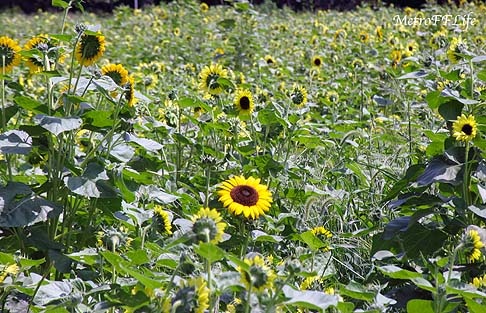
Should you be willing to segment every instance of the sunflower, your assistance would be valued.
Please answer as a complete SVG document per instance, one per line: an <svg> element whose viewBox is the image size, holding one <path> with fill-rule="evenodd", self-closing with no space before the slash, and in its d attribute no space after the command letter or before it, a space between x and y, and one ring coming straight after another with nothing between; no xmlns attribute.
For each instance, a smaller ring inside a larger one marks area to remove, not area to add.
<svg viewBox="0 0 486 313"><path fill-rule="evenodd" d="M257 292L262 292L266 289L271 289L274 281L276 277L272 269L270 269L263 258L257 255L251 259L244 258L244 262L249 266L249 270L245 270L241 267L236 268L240 272L241 278L241 282L245 285L248 290L253 290Z"/></svg>
<svg viewBox="0 0 486 313"><path fill-rule="evenodd" d="M324 279L320 276L318 275L314 275L316 276L310 276L305 278L300 285L300 290L309 290L317 288L322 288L322 284L324 283Z"/></svg>
<svg viewBox="0 0 486 313"><path fill-rule="evenodd" d="M352 68L363 68L364 66L364 62L360 59L357 58L353 60L351 64Z"/></svg>
<svg viewBox="0 0 486 313"><path fill-rule="evenodd" d="M416 41L409 41L407 44L406 48L403 53L406 57L409 57L413 55L418 49L418 45Z"/></svg>
<svg viewBox="0 0 486 313"><path fill-rule="evenodd" d="M163 208L159 205L154 206L153 224L155 229L160 233L165 233L169 235L172 235L172 227L170 217L168 212L162 209Z"/></svg>
<svg viewBox="0 0 486 313"><path fill-rule="evenodd" d="M260 184L260 179L251 177L247 179L243 176L235 176L223 182L218 193L220 202L222 202L224 206L228 208L231 213L235 215L240 215L243 213L245 217L255 219L269 211L272 200L272 194L265 185Z"/></svg>
<svg viewBox="0 0 486 313"><path fill-rule="evenodd" d="M462 54L466 52L466 42L461 39L463 38L459 37L458 38L454 37L451 42L448 49L447 54L447 55L449 59L452 63L458 63L461 59L462 61L463 57L461 54Z"/></svg>
<svg viewBox="0 0 486 313"><path fill-rule="evenodd" d="M332 103L337 103L339 99L339 94L335 91L331 90L331 91L326 92L325 97L326 101Z"/></svg>
<svg viewBox="0 0 486 313"><path fill-rule="evenodd" d="M18 53L21 49L17 42L10 38L6 36L2 36L0 39L0 73L7 73L11 71L14 67L19 65L22 57ZM3 64L3 59L6 61ZM5 67L2 65L5 64Z"/></svg>
<svg viewBox="0 0 486 313"><path fill-rule="evenodd" d="M209 66L205 66L202 70L199 75L200 81L199 88L204 91L208 92L211 95L215 95L219 94L223 91L223 87L218 82L218 78L228 78L228 71L219 64L213 64Z"/></svg>
<svg viewBox="0 0 486 313"><path fill-rule="evenodd" d="M382 39L383 41L383 30L381 26L377 26L375 30L376 35L381 43Z"/></svg>
<svg viewBox="0 0 486 313"><path fill-rule="evenodd" d="M311 232L314 236L319 237L317 236L322 235L326 238L330 238L332 237L332 233L323 227L321 226L317 227L316 227L312 229L311 228Z"/></svg>
<svg viewBox="0 0 486 313"><path fill-rule="evenodd" d="M195 313L204 313L209 307L209 290L206 281L201 277L193 278L182 284L176 294L171 298L167 298L164 302L162 312L167 313L184 313L188 312Z"/></svg>
<svg viewBox="0 0 486 313"><path fill-rule="evenodd" d="M209 9L209 7L207 3L203 2L201 2L200 7L201 12L206 13Z"/></svg>
<svg viewBox="0 0 486 313"><path fill-rule="evenodd" d="M438 49L446 47L448 43L447 35L447 31L445 30L440 30L442 31L438 31L433 34L429 41L430 44L433 48Z"/></svg>
<svg viewBox="0 0 486 313"><path fill-rule="evenodd" d="M192 227L192 231L194 235L197 242L210 242L214 244L221 242L224 231L226 227L226 223L222 222L222 218L219 212L215 209L201 208L197 214L192 217L193 226Z"/></svg>
<svg viewBox="0 0 486 313"><path fill-rule="evenodd" d="M369 36L367 32L363 31L362 30L359 34L359 38L362 43L367 43L369 40Z"/></svg>
<svg viewBox="0 0 486 313"><path fill-rule="evenodd" d="M50 44L49 38L48 40L48 35L43 34L32 38L25 44L24 49L25 50L37 49L41 50L43 44L48 50L54 46ZM37 57L32 56L26 58L26 64L29 68L31 73L34 73L42 71L44 67L44 62Z"/></svg>
<svg viewBox="0 0 486 313"><path fill-rule="evenodd" d="M120 64L109 64L102 67L101 70L102 75L105 75L110 77L118 86L122 86L126 84L128 82L129 78L128 71Z"/></svg>
<svg viewBox="0 0 486 313"><path fill-rule="evenodd" d="M246 115L251 114L254 108L254 104L253 97L251 91L250 91L246 89L238 89L236 92L234 102L235 105L240 114L242 114Z"/></svg>
<svg viewBox="0 0 486 313"><path fill-rule="evenodd" d="M314 56L311 61L312 68L313 67L319 69L320 69L320 66L321 68L323 62L321 57L319 56Z"/></svg>
<svg viewBox="0 0 486 313"><path fill-rule="evenodd" d="M467 142L475 138L477 131L477 124L473 115L467 116L463 114L459 117L458 115L457 119L453 123L453 136L459 141L463 141Z"/></svg>
<svg viewBox="0 0 486 313"><path fill-rule="evenodd" d="M99 32L95 35L87 34L83 34L80 39L76 47L75 52L75 56L77 61L81 64L85 66L89 66L95 63L103 54L105 50L105 37Z"/></svg>
<svg viewBox="0 0 486 313"><path fill-rule="evenodd" d="M334 41L336 41L338 39L346 39L347 35L347 33L344 29L340 28L342 29L339 29L335 32L334 37Z"/></svg>
<svg viewBox="0 0 486 313"><path fill-rule="evenodd" d="M466 258L469 263L472 263L480 259L482 254L480 249L484 247L484 245L478 232L479 231L473 230L475 229L470 229L470 230L466 232L464 237L463 239L464 251Z"/></svg>
<svg viewBox="0 0 486 313"><path fill-rule="evenodd" d="M266 55L264 58L265 62L269 65L273 65L276 64L276 60L270 55Z"/></svg>
<svg viewBox="0 0 486 313"><path fill-rule="evenodd" d="M305 88L301 86L294 84L292 93L291 93L290 97L293 103L299 106L303 106L307 101L307 92Z"/></svg>
<svg viewBox="0 0 486 313"><path fill-rule="evenodd" d="M482 36L475 36L473 39L474 43L479 46L481 46L485 44L486 42L486 37Z"/></svg>
<svg viewBox="0 0 486 313"><path fill-rule="evenodd" d="M136 99L134 95L135 92L134 87L134 78L133 76L129 76L128 78L128 82L124 85L125 90L124 94L126 101L127 99L127 104L129 107L133 107L135 103Z"/></svg>
<svg viewBox="0 0 486 313"><path fill-rule="evenodd" d="M472 285L473 285L477 288L479 288L486 287L486 273L485 275L477 277L474 277L472 281Z"/></svg>
<svg viewBox="0 0 486 313"><path fill-rule="evenodd" d="M402 54L400 50L396 49L391 52L392 66L394 69L397 68L402 58Z"/></svg>
<svg viewBox="0 0 486 313"><path fill-rule="evenodd" d="M12 275L13 276L18 274L19 270L19 268L17 264L12 264L4 267L4 268L0 275L0 283L2 283L8 275Z"/></svg>

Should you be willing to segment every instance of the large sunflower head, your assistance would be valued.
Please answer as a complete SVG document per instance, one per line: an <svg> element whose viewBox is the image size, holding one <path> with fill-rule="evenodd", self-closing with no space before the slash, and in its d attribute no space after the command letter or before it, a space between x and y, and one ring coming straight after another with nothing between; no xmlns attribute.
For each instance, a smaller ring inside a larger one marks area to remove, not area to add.
<svg viewBox="0 0 486 313"><path fill-rule="evenodd" d="M199 75L200 81L199 88L204 91L208 92L209 94L214 95L220 94L223 90L223 87L218 81L219 78L228 78L228 71L221 66L223 65L217 64L213 64L209 66L205 66L202 70Z"/></svg>
<svg viewBox="0 0 486 313"><path fill-rule="evenodd" d="M102 75L105 75L110 77L117 85L122 86L127 83L129 79L129 75L127 70L120 64L109 64L102 67L101 70Z"/></svg>
<svg viewBox="0 0 486 313"><path fill-rule="evenodd" d="M103 54L105 50L105 37L99 32L95 34L83 34L79 40L75 50L75 56L77 61L81 64L85 66L89 66L95 63Z"/></svg>
<svg viewBox="0 0 486 313"><path fill-rule="evenodd" d="M215 209L201 208L197 214L192 217L193 226L192 227L192 231L194 235L197 242L210 242L214 244L221 242L224 231L226 227L226 223L222 222L222 218L219 212Z"/></svg>
<svg viewBox="0 0 486 313"><path fill-rule="evenodd" d="M172 235L172 229L171 220L168 212L164 210L163 209L160 205L156 205L154 208L154 214L152 220L153 225L154 227L159 233L164 234Z"/></svg>
<svg viewBox="0 0 486 313"><path fill-rule="evenodd" d="M476 137L477 131L477 124L473 115L467 116L463 114L457 117L457 120L454 121L452 126L453 130L453 137L455 137L457 141L463 141L467 142L472 140Z"/></svg>
<svg viewBox="0 0 486 313"><path fill-rule="evenodd" d="M313 68L320 69L323 63L323 61L321 57L319 56L314 56L311 61L311 64Z"/></svg>
<svg viewBox="0 0 486 313"><path fill-rule="evenodd" d="M217 194L220 196L219 201L233 214L237 216L242 214L247 218L255 219L269 211L272 200L272 194L265 185L260 184L260 179L251 177L247 179L243 176L235 176L223 182Z"/></svg>
<svg viewBox="0 0 486 313"><path fill-rule="evenodd" d="M20 54L18 53L21 49L17 42L10 38L6 36L2 36L0 39L0 73L4 72L7 73L11 71L14 67L19 65L21 60Z"/></svg>
<svg viewBox="0 0 486 313"><path fill-rule="evenodd" d="M262 292L266 289L271 289L276 276L272 269L268 266L263 258L257 255L250 259L245 258L244 261L249 267L248 271L242 268L243 267L238 267L241 277L241 281L249 291L250 287L252 291Z"/></svg>
<svg viewBox="0 0 486 313"><path fill-rule="evenodd" d="M250 90L244 89L238 89L236 92L234 102L235 105L240 114L247 114L245 115L251 114L254 108L254 103L252 94Z"/></svg>
<svg viewBox="0 0 486 313"><path fill-rule="evenodd" d="M463 238L463 243L464 247L463 250L467 260L470 264L480 259L482 254L480 249L484 247L484 245L478 232L473 229L469 229L465 234Z"/></svg>
<svg viewBox="0 0 486 313"><path fill-rule="evenodd" d="M162 311L165 313L204 313L209 307L209 290L206 281L201 277L193 278L182 284L176 294L171 298L167 298L163 305Z"/></svg>
<svg viewBox="0 0 486 313"><path fill-rule="evenodd" d="M297 105L298 106L303 106L307 101L307 92L305 88L301 86L294 84L292 93L291 93L290 97L293 103Z"/></svg>
<svg viewBox="0 0 486 313"><path fill-rule="evenodd" d="M50 57L56 57L52 54L55 52L49 52L50 48L54 47L49 39L48 35L44 34L32 38L25 44L24 49L27 50L35 49L42 50L47 48L49 58ZM34 56L26 57L26 64L29 68L31 73L42 71L44 67L44 60Z"/></svg>
<svg viewBox="0 0 486 313"><path fill-rule="evenodd" d="M447 55L449 59L452 63L457 63L461 60L463 59L462 53L463 54L466 52L467 48L465 40L464 42L461 37L455 37L451 40L447 53Z"/></svg>

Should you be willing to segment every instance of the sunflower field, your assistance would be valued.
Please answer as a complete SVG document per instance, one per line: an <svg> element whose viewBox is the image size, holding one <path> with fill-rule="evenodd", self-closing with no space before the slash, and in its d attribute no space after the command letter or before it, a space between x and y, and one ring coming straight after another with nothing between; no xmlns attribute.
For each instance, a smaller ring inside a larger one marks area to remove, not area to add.
<svg viewBox="0 0 486 313"><path fill-rule="evenodd" d="M0 312L162 312L166 313L309 312L408 312L413 313L486 312L486 158L486 4L476 3L442 6L430 4L421 9L363 6L348 12L327 11L295 12L268 2L258 6L240 0L213 7L193 0L180 0L136 10L122 6L110 14L72 13L72 6L82 7L79 1L52 0L54 11L25 15L12 11L0 11Z"/></svg>

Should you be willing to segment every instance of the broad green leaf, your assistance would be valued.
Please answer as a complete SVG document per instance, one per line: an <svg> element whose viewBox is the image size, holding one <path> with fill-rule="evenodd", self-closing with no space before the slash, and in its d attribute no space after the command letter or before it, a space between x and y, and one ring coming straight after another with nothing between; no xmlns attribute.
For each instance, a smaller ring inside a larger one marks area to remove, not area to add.
<svg viewBox="0 0 486 313"><path fill-rule="evenodd" d="M422 186L427 186L433 183L438 182L445 183L449 183L453 185L459 185L462 180L462 175L459 175L463 165L455 164L451 164L444 156L440 156L431 160L422 174L417 179L417 183Z"/></svg>
<svg viewBox="0 0 486 313"><path fill-rule="evenodd" d="M429 300L426 300L414 299L407 302L407 313L435 313L435 311L433 305L433 301Z"/></svg>
<svg viewBox="0 0 486 313"><path fill-rule="evenodd" d="M32 138L26 132L17 130L13 130L0 134L0 152L4 154L27 154L31 151L32 145Z"/></svg>
<svg viewBox="0 0 486 313"><path fill-rule="evenodd" d="M77 129L81 126L82 122L81 118L75 117L62 117L48 116L40 114L35 117L37 124L44 128L56 136L63 132L69 131Z"/></svg>
<svg viewBox="0 0 486 313"><path fill-rule="evenodd" d="M61 0L52 0L51 5L55 7L59 7L63 9L65 9L69 7L69 3L65 1Z"/></svg>
<svg viewBox="0 0 486 313"><path fill-rule="evenodd" d="M457 119L457 117L461 115L462 110L464 106L463 103L460 102L456 100L451 100L444 103L440 104L438 110L441 116L447 121L452 121Z"/></svg>
<svg viewBox="0 0 486 313"><path fill-rule="evenodd" d="M144 250L132 250L128 252L127 251L126 255L131 261L133 265L141 265L145 263L149 263L150 261L146 251Z"/></svg>
<svg viewBox="0 0 486 313"><path fill-rule="evenodd" d="M26 96L16 96L18 97L14 97L14 102L19 106L24 109L28 111L32 111L33 113L42 114L47 114L48 112L48 108L47 106L42 104L36 100L30 97Z"/></svg>
<svg viewBox="0 0 486 313"><path fill-rule="evenodd" d="M114 123L113 119L111 117L113 113L110 111L93 110L87 112L82 115L83 121L84 119L85 125L82 127L87 129L96 130L102 128L112 127Z"/></svg>
<svg viewBox="0 0 486 313"><path fill-rule="evenodd" d="M385 265L387 266L378 267L379 270L385 275L392 278L397 279L409 279L421 277L423 276L420 273L409 271L401 268L394 265Z"/></svg>
<svg viewBox="0 0 486 313"><path fill-rule="evenodd" d="M211 243L200 243L200 244L194 247L195 252L205 259L209 262L212 263L216 261L218 261L224 258L225 257L225 253L222 249L215 245Z"/></svg>
<svg viewBox="0 0 486 313"><path fill-rule="evenodd" d="M287 285L285 285L282 289L286 298L289 298L289 300L285 301L284 304L297 306L319 311L322 312L331 306L336 306L338 303L338 296L334 295L325 294L324 292L316 291L299 291L294 289Z"/></svg>
<svg viewBox="0 0 486 313"><path fill-rule="evenodd" d="M91 198L115 198L117 195L112 185L110 184L109 179L105 170L102 166L97 163L91 162L93 163L89 163L85 171L82 176L70 177L66 177L64 180L65 185L73 192L79 195Z"/></svg>
<svg viewBox="0 0 486 313"><path fill-rule="evenodd" d="M472 299L466 298L465 297L466 305L470 313L482 313L486 312L486 304L482 304Z"/></svg>
<svg viewBox="0 0 486 313"><path fill-rule="evenodd" d="M362 300L367 301L373 301L376 295L376 293L370 291L362 285L352 280L349 284L341 288L340 290L340 294L348 296L354 299Z"/></svg>
<svg viewBox="0 0 486 313"><path fill-rule="evenodd" d="M25 269L26 268L34 267L45 263L45 258L43 258L41 259L34 260L30 259L20 259L20 263L21 267Z"/></svg>
<svg viewBox="0 0 486 313"><path fill-rule="evenodd" d="M301 234L300 235L300 239L305 243L313 250L318 250L320 249L328 246L327 244L323 242L318 238L309 230Z"/></svg>

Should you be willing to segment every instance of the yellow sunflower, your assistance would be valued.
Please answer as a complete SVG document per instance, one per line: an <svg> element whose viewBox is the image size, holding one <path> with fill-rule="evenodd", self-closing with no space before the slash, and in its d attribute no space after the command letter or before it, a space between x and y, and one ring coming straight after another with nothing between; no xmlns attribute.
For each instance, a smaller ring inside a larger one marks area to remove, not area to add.
<svg viewBox="0 0 486 313"><path fill-rule="evenodd" d="M332 103L337 103L339 99L339 94L335 91L331 90L331 91L326 92L325 97L326 101Z"/></svg>
<svg viewBox="0 0 486 313"><path fill-rule="evenodd" d="M80 39L76 47L75 52L75 56L77 61L81 64L85 66L89 66L95 63L103 54L105 50L105 37L99 32L95 35L87 34L83 34Z"/></svg>
<svg viewBox="0 0 486 313"><path fill-rule="evenodd" d="M223 65L217 64L213 64L209 66L205 66L202 70L199 75L200 81L199 88L204 91L209 93L211 95L215 95L219 94L223 91L223 87L218 82L218 78L228 78L228 71L221 66Z"/></svg>
<svg viewBox="0 0 486 313"><path fill-rule="evenodd" d="M247 115L252 113L254 108L254 104L253 97L251 91L250 91L246 89L238 89L235 94L234 105L235 103L236 108L239 112L241 114L245 114Z"/></svg>
<svg viewBox="0 0 486 313"><path fill-rule="evenodd" d="M318 288L322 288L322 284L324 283L324 279L320 276L318 275L314 275L316 276L310 276L305 278L300 285L300 290L311 290Z"/></svg>
<svg viewBox="0 0 486 313"><path fill-rule="evenodd" d="M258 292L262 292L266 289L271 289L276 276L272 269L268 266L263 258L257 255L251 259L244 258L244 262L249 266L249 270L245 270L241 267L236 268L240 273L241 277L241 281L249 291L250 290Z"/></svg>
<svg viewBox="0 0 486 313"><path fill-rule="evenodd" d="M409 41L407 44L406 48L403 53L406 57L410 57L411 56L418 50L418 43L415 41Z"/></svg>
<svg viewBox="0 0 486 313"><path fill-rule="evenodd" d="M255 219L269 211L272 200L272 194L265 185L260 184L260 179L251 177L247 179L243 176L235 176L223 182L218 193L220 197L219 200L226 207L227 207L232 214L237 216L242 214L247 218Z"/></svg>
<svg viewBox="0 0 486 313"><path fill-rule="evenodd" d="M394 69L398 67L402 58L402 54L400 50L396 49L391 52L392 66Z"/></svg>
<svg viewBox="0 0 486 313"><path fill-rule="evenodd" d="M376 35L381 43L382 39L383 41L383 28L381 26L377 26L375 30Z"/></svg>
<svg viewBox="0 0 486 313"><path fill-rule="evenodd" d="M172 227L170 218L168 212L162 209L163 208L159 205L154 206L153 224L156 230L160 233L165 233L169 235L172 235Z"/></svg>
<svg viewBox="0 0 486 313"><path fill-rule="evenodd" d="M454 37L451 42L448 49L447 54L447 55L449 59L452 63L458 63L461 59L462 61L463 57L461 54L462 54L466 52L466 42L461 39L463 38L459 37L458 38Z"/></svg>
<svg viewBox="0 0 486 313"><path fill-rule="evenodd" d="M486 287L486 273L485 275L473 278L472 285L473 285L477 288L481 288Z"/></svg>
<svg viewBox="0 0 486 313"><path fill-rule="evenodd" d="M293 103L299 106L303 106L307 101L307 90L303 87L296 84L294 84L292 93L291 93L290 97Z"/></svg>
<svg viewBox="0 0 486 313"><path fill-rule="evenodd" d="M14 276L18 274L19 270L19 268L17 264L10 264L12 265L5 266L0 275L0 283L2 283L8 275Z"/></svg>
<svg viewBox="0 0 486 313"><path fill-rule="evenodd" d="M313 67L319 69L320 69L321 65L322 67L323 62L322 58L319 56L314 56L311 61L312 68Z"/></svg>
<svg viewBox="0 0 486 313"><path fill-rule="evenodd" d="M162 312L166 313L181 312L204 313L209 307L209 290L206 281L201 277L193 278L182 284L176 294L171 298L166 299L163 304Z"/></svg>
<svg viewBox="0 0 486 313"><path fill-rule="evenodd" d="M463 114L457 117L457 120L454 121L452 126L453 130L453 137L455 137L457 141L463 141L468 142L475 138L477 133L477 124L473 115L467 116Z"/></svg>
<svg viewBox="0 0 486 313"><path fill-rule="evenodd" d="M209 9L209 7L207 3L203 2L201 2L200 7L201 12L206 13Z"/></svg>
<svg viewBox="0 0 486 313"><path fill-rule="evenodd" d="M125 85L128 81L129 79L129 75L127 70L120 64L109 64L102 67L101 70L102 75L105 75L110 77L117 85L121 86Z"/></svg>
<svg viewBox="0 0 486 313"><path fill-rule="evenodd" d="M360 59L357 58L353 60L351 64L352 68L363 68L364 66L364 62Z"/></svg>
<svg viewBox="0 0 486 313"><path fill-rule="evenodd" d="M362 30L359 34L359 38L362 43L367 43L369 40L369 36L367 32L363 31Z"/></svg>
<svg viewBox="0 0 486 313"><path fill-rule="evenodd" d="M226 227L226 223L222 222L222 218L219 212L215 209L201 208L197 214L192 217L193 226L192 227L192 231L194 235L197 242L210 242L214 244L221 242L224 231Z"/></svg>
<svg viewBox="0 0 486 313"><path fill-rule="evenodd" d="M465 235L463 241L464 247L464 251L466 258L469 263L472 263L478 260L480 260L482 254L480 249L484 247L484 245L482 241L481 240L479 233L475 230L471 229Z"/></svg>
<svg viewBox="0 0 486 313"><path fill-rule="evenodd" d="M126 89L124 93L125 99L127 100L127 104L129 107L133 107L136 101L136 99L134 93L135 93L134 86L134 78L133 76L129 76L128 79L128 81L124 86Z"/></svg>
<svg viewBox="0 0 486 313"><path fill-rule="evenodd" d="M332 233L323 227L321 226L317 227L316 227L312 229L311 228L311 233L315 235L313 236L319 237L317 236L322 235L327 238L331 238L332 237Z"/></svg>
<svg viewBox="0 0 486 313"><path fill-rule="evenodd" d="M31 38L25 45L23 50L39 49L41 44L46 44L48 49L53 47L52 46L48 38L48 35L44 34ZM44 60L40 59L37 57L32 56L26 58L26 64L29 68L31 73L34 73L42 71L44 67Z"/></svg>
<svg viewBox="0 0 486 313"><path fill-rule="evenodd" d="M269 65L274 65L276 64L276 60L270 55L266 55L264 58L265 62Z"/></svg>
<svg viewBox="0 0 486 313"><path fill-rule="evenodd" d="M0 73L4 72L7 73L11 71L14 67L19 65L21 60L20 54L18 53L21 49L17 42L10 38L6 36L2 36L0 39ZM3 64L3 58L6 61ZM2 65L5 64L5 67Z"/></svg>

